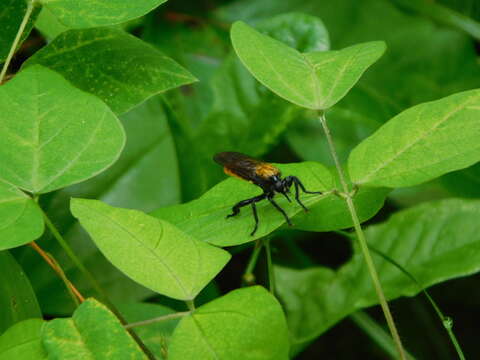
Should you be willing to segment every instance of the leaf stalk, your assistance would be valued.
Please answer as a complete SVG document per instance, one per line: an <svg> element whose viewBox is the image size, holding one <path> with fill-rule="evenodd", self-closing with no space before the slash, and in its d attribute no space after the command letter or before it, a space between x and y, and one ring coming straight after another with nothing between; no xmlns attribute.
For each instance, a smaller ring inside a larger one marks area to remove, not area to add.
<svg viewBox="0 0 480 360"><path fill-rule="evenodd" d="M350 213L360 246L364 258L371 277L373 281L376 292L391 334L395 343L400 360L407 360L398 331L396 327L382 288L373 260L369 251L365 236L360 224L358 216L346 179L344 172L339 160L328 125L327 124L324 112L319 112L319 119L324 131L328 144L330 152L335 164L342 187L345 199Z"/></svg>

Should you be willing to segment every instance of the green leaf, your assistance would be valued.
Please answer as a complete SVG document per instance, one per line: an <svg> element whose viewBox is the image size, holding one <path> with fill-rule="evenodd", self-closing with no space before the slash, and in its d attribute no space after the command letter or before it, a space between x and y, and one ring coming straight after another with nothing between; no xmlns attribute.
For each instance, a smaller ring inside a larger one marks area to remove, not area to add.
<svg viewBox="0 0 480 360"><path fill-rule="evenodd" d="M57 36L61 33L70 29L68 27L58 21L54 14L47 8L43 7L35 23L35 28L40 31L43 36L49 41L53 40Z"/></svg>
<svg viewBox="0 0 480 360"><path fill-rule="evenodd" d="M214 187L198 199L187 203L159 209L151 214L154 216L172 223L184 232L191 235L200 240L219 246L230 246L249 242L267 235L285 223L284 217L267 201L263 201L257 204L257 208L259 219L259 225L254 237L250 235L254 225L254 219L250 207L243 208L240 214L235 217L227 219L225 218L231 211L232 206L242 200L261 194L261 189L245 181L234 178L229 178ZM328 191L334 189L333 179L328 169L318 163L309 162L298 164L276 164L285 176L290 175L297 175L309 191ZM295 224L297 219L293 217L304 210L296 202L290 203L284 198L277 197L276 201L286 212ZM301 200L307 207L313 209L315 205L336 195L319 195L301 194Z"/></svg>
<svg viewBox="0 0 480 360"><path fill-rule="evenodd" d="M379 58L385 50L385 44L381 42L372 42L355 45L339 51L330 51L302 53L280 42L258 32L242 22L236 22L232 27L231 33L232 41L235 51L249 71L263 84L278 95L297 105L311 109L321 110L329 108L341 99L358 80L365 70Z"/></svg>
<svg viewBox="0 0 480 360"><path fill-rule="evenodd" d="M480 213L480 201L449 199L423 204L395 214L387 222L367 228L366 235L369 245L392 258L414 276L425 288L449 279L480 272L480 226L478 220ZM318 267L301 270L296 270L280 267L276 268L277 290L285 307L294 343L303 343L318 336L350 313L377 303L377 298L360 250L355 245L355 253L351 260L336 271L326 268ZM393 265L379 256L373 255L383 288L387 298L392 299L402 296L413 296L421 290L406 276Z"/></svg>
<svg viewBox="0 0 480 360"><path fill-rule="evenodd" d="M192 300L222 268L228 262L230 255L222 250L201 242L185 234L169 223L149 216L139 211L111 207L98 200L72 199L71 210L73 214L87 230L103 254L116 266L129 277L147 287L162 294L181 300Z"/></svg>
<svg viewBox="0 0 480 360"><path fill-rule="evenodd" d="M173 332L179 321L179 318L166 321L158 322L150 324L147 326L140 326L132 328L138 335L151 352L158 358L162 360L167 360L169 344ZM119 306L120 311L126 320L130 323L147 320L166 315L175 313L175 311L162 305L149 303L133 303L129 304L124 304Z"/></svg>
<svg viewBox="0 0 480 360"><path fill-rule="evenodd" d="M0 107L5 110L0 114L0 126L4 129L0 144L0 178L30 192L37 193L45 193L90 178L110 166L118 157L123 147L125 139L123 128L116 117L106 105L97 98L77 89L56 73L40 66L35 66L22 71L0 89Z"/></svg>
<svg viewBox="0 0 480 360"><path fill-rule="evenodd" d="M70 198L75 197L99 199L114 206L138 209L144 211L150 211L160 206L167 206L180 202L179 174L176 165L178 161L171 135L161 104L161 100L156 96L119 117L127 135L126 145L119 159L106 171L86 181L60 190L48 196L42 197L42 206L82 262L94 275L104 290L108 293L110 300L116 304L120 302L137 302L152 296L153 292L130 279L117 269L103 256L94 243L69 211ZM17 248L16 253L21 253L17 257L31 280L42 309L47 313L67 316L74 311L73 304L64 284L36 253L32 252L30 248ZM66 257L63 249L48 232L41 240L42 246L58 260L69 279L73 281L82 294L94 294L91 284L72 262ZM52 298L51 293L57 294Z"/></svg>
<svg viewBox="0 0 480 360"><path fill-rule="evenodd" d="M0 181L0 250L4 250L22 245L36 239L41 236L44 230L44 225L41 211L37 204L29 197L24 193L12 185Z"/></svg>
<svg viewBox="0 0 480 360"><path fill-rule="evenodd" d="M47 354L42 345L41 340L41 332L44 322L42 319L29 319L17 323L11 327L0 336L0 359L5 360L13 359L20 360L40 360L47 359Z"/></svg>
<svg viewBox="0 0 480 360"><path fill-rule="evenodd" d="M25 0L3 0L0 12L0 65L5 60L11 48L13 42L16 36L27 9L27 4ZM20 46L28 36L34 24L40 10L40 7L36 7L33 11L27 24L23 32L18 46Z"/></svg>
<svg viewBox="0 0 480 360"><path fill-rule="evenodd" d="M49 9L58 19L62 23L71 28L85 28L118 24L144 15L166 1L167 0L136 0L131 2L122 0L84 0L80 2L73 0L39 0L39 2Z"/></svg>
<svg viewBox="0 0 480 360"><path fill-rule="evenodd" d="M46 323L43 328L42 337L43 344L48 353L48 358L63 359L147 359L147 358L119 321L104 305L93 299L88 299L77 308L72 318L64 319L55 319Z"/></svg>
<svg viewBox="0 0 480 360"><path fill-rule="evenodd" d="M135 37L115 28L97 28L82 30L70 30L62 33L48 45L39 51L26 62L26 66L34 64L41 64L58 72L73 84L82 90L92 93L100 98L117 113L123 113L154 95L179 86L191 83L196 80L191 74L167 56Z"/></svg>
<svg viewBox="0 0 480 360"><path fill-rule="evenodd" d="M349 171L353 182L362 185L399 187L416 185L452 171L470 166L480 160L480 148L478 140L480 133L480 124L477 120L480 108L480 90L472 90L452 95L439 100L418 105L406 110L393 118L355 148L352 152L349 159Z"/></svg>
<svg viewBox="0 0 480 360"><path fill-rule="evenodd" d="M282 309L276 298L260 286L256 286L233 291L224 296L198 308L189 316L183 317L173 334L169 351L169 359L173 360L196 359L222 359L235 360L274 359L279 360L288 359L288 332Z"/></svg>
<svg viewBox="0 0 480 360"><path fill-rule="evenodd" d="M0 272L2 275L2 280L0 284L0 334L12 325L22 320L32 318L40 318L42 315L34 293L28 279L23 271L12 256L8 251L0 251Z"/></svg>

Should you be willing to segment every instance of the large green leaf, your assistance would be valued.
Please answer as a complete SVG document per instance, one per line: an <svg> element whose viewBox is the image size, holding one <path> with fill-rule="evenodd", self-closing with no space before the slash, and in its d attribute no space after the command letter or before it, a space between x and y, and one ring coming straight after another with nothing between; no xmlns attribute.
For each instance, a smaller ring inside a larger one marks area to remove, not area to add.
<svg viewBox="0 0 480 360"><path fill-rule="evenodd" d="M47 359L47 354L42 345L41 340L41 332L44 322L42 319L29 319L17 323L11 327L0 336L0 360L7 360L13 359L20 360L40 360Z"/></svg>
<svg viewBox="0 0 480 360"><path fill-rule="evenodd" d="M159 359L164 360L168 360L168 349L171 337L175 328L179 322L179 318L166 321L153 323L146 326L140 326L132 328L138 335L151 352ZM129 304L123 304L118 307L126 320L130 323L147 320L166 315L175 313L175 311L162 305L149 303L133 303Z"/></svg>
<svg viewBox="0 0 480 360"><path fill-rule="evenodd" d="M63 319L55 319L45 324L42 333L42 342L48 353L48 357L54 359L147 359L147 358L116 317L102 304L93 299L88 299L77 309L71 318Z"/></svg>
<svg viewBox="0 0 480 360"><path fill-rule="evenodd" d="M385 50L385 44L381 42L371 42L352 46L339 51L328 51L301 53L280 42L258 32L242 22L236 22L232 27L231 35L233 45L237 54L248 69L259 81L278 95L300 106L312 109L327 109L339 101L358 80L365 70L379 58Z"/></svg>
<svg viewBox="0 0 480 360"><path fill-rule="evenodd" d="M153 290L170 297L182 300L192 300L206 286L228 261L230 256L227 252L199 241L192 237L187 235L169 223L147 215L139 211L111 207L98 200L73 199L71 203L71 210L73 214L87 230L101 251L111 262L132 279Z"/></svg>
<svg viewBox="0 0 480 360"><path fill-rule="evenodd" d="M480 213L480 201L450 199L434 202L426 203L395 214L387 222L367 228L366 235L369 245L383 252L406 269L425 287L450 279L474 273L480 271L480 226L478 220ZM354 257L337 271L326 268L318 267L301 270L296 270L280 267L276 268L277 289L285 308L294 343L306 342L321 334L345 316L359 309L370 306L378 302L372 283L361 253L356 246ZM378 255L374 259L383 288L388 299L392 299L402 296L413 296L420 291L417 285L394 266Z"/></svg>
<svg viewBox="0 0 480 360"><path fill-rule="evenodd" d="M0 65L5 60L19 29L21 23L27 10L27 2L24 0L3 0L0 10L0 28L2 29L0 33ZM31 30L39 12L40 8L36 7L33 11L22 34L19 45L27 38Z"/></svg>
<svg viewBox="0 0 480 360"><path fill-rule="evenodd" d="M115 0L84 0L80 2L76 0L39 0L39 2L49 9L58 19L61 22L71 28L83 28L118 24L141 16L149 12L167 0L137 0L133 1Z"/></svg>
<svg viewBox="0 0 480 360"><path fill-rule="evenodd" d="M0 251L0 274L2 274L2 280L0 283L0 334L12 325L22 320L32 318L40 318L42 315L36 298L29 281L25 274L13 257L8 251Z"/></svg>
<svg viewBox="0 0 480 360"><path fill-rule="evenodd" d="M245 181L233 178L229 178L214 187L198 199L188 203L159 209L151 214L157 217L170 222L186 233L196 237L197 239L221 246L232 246L255 240L268 234L285 223L284 217L266 200L256 204L259 218L259 225L254 237L250 235L254 225L254 220L250 206L244 207L239 215L228 219L224 218L231 212L232 206L242 200L261 194L261 189ZM333 179L328 169L318 163L311 162L298 164L278 164L279 168L285 176L290 175L295 175L299 177L307 189L311 191L327 191L332 190L334 186ZM294 225L296 221L295 215L303 211L299 204L288 202L285 198L278 196L277 202L293 220ZM319 195L301 194L302 201L307 207L311 208L319 202L326 201L336 195Z"/></svg>
<svg viewBox="0 0 480 360"><path fill-rule="evenodd" d="M231 208L239 201L253 197L262 193L261 189L247 182L234 178L230 178L218 184L198 199L187 203L158 209L151 214L172 223L183 231L203 241L220 246L230 246L245 243L263 237L286 223L285 219L267 200L257 203L259 222L258 231L251 237L254 224L254 220L250 206L242 208L241 213L235 217L226 219L226 215L231 214ZM293 219L294 229L317 231L328 231L352 227L351 217L344 200L334 194L320 195L313 195L301 193L299 198L311 210L306 214L299 205L293 199L291 204L284 198L279 195L275 200L286 212ZM308 162L295 164L276 164L284 175L294 175L299 177L307 189L311 191L330 191L335 188L334 181L329 170L319 163ZM372 217L381 207L387 192L381 189L361 189L354 199L362 221Z"/></svg>
<svg viewBox="0 0 480 360"><path fill-rule="evenodd" d="M22 245L40 237L44 230L44 225L41 211L36 203L24 193L12 185L0 181L0 250L4 250L10 248Z"/></svg>
<svg viewBox="0 0 480 360"><path fill-rule="evenodd" d="M22 189L35 193L44 193L82 181L99 173L112 164L118 157L124 145L125 138L124 131L118 120L108 107L96 97L78 90L56 73L41 66L35 66L22 71L13 79L0 88L0 107L4 109L0 115L0 122L3 132L0 142L0 178L17 186Z"/></svg>
<svg viewBox="0 0 480 360"><path fill-rule="evenodd" d="M349 159L349 172L353 182L363 185L398 187L416 185L452 171L467 167L480 160L480 146L478 140L480 133L480 123L477 119L480 108L480 90L472 90L452 95L439 100L415 106L399 114L384 125L371 136L365 140L353 150Z"/></svg>
<svg viewBox="0 0 480 360"><path fill-rule="evenodd" d="M127 135L126 145L118 161L104 172L89 180L60 190L50 195L41 198L42 206L84 264L93 274L114 303L137 302L151 296L153 292L130 279L108 262L70 212L69 205L71 197L91 198L102 200L114 206L138 209L144 211L150 211L161 206L167 206L180 202L179 174L176 165L178 161L166 119L161 105L161 101L157 95L119 117ZM15 254L31 280L43 311L51 314L68 315L75 309L64 284L39 256L28 249L17 248ZM54 238L48 233L41 239L42 247L57 259L68 276L84 295L97 294L91 284L65 254Z"/></svg>
<svg viewBox="0 0 480 360"><path fill-rule="evenodd" d="M196 80L190 73L164 54L139 39L116 28L105 28L70 30L62 33L49 44L38 52L27 61L26 66L33 64L41 64L58 72L73 84L83 90L95 94L108 104L117 113L122 113L154 95L179 86L191 83Z"/></svg>
<svg viewBox="0 0 480 360"><path fill-rule="evenodd" d="M194 359L205 360L209 359L248 360L272 359L279 360L288 359L288 332L282 309L276 298L260 286L256 286L233 291L224 296L198 308L191 315L183 317L173 334L169 351L169 359L174 360Z"/></svg>

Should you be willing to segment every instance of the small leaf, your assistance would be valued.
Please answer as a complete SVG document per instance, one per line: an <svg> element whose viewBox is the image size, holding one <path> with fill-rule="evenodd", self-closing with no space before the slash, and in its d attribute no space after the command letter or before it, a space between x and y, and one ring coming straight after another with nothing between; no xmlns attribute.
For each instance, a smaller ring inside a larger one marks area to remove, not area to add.
<svg viewBox="0 0 480 360"><path fill-rule="evenodd" d="M92 93L101 99L117 113L123 113L152 96L170 89L194 82L196 79L185 69L159 51L139 39L116 28L96 28L83 30L71 30L63 32L48 45L39 51L27 61L25 66L40 64L57 71L73 84L82 90Z"/></svg>
<svg viewBox="0 0 480 360"><path fill-rule="evenodd" d="M34 240L41 236L44 230L44 225L41 211L37 204L29 197L24 193L12 185L0 181L0 250L4 250L22 245Z"/></svg>
<svg viewBox="0 0 480 360"><path fill-rule="evenodd" d="M17 323L4 332L0 337L0 359L5 360L13 359L20 360L40 360L47 359L47 354L42 345L41 340L41 332L44 322L42 319L29 319Z"/></svg>
<svg viewBox="0 0 480 360"><path fill-rule="evenodd" d="M425 288L450 279L480 272L480 201L448 199L424 204L396 213L385 223L368 227L366 231L366 237L370 246L384 253L402 266L418 280ZM318 336L347 315L358 310L379 303L360 249L355 245L355 253L351 260L335 272L328 268L318 267L299 270L276 267L277 290L286 310L288 320L294 343L304 343ZM386 297L391 300L402 296L413 296L421 291L417 285L397 268L373 252L374 259Z"/></svg>
<svg viewBox="0 0 480 360"><path fill-rule="evenodd" d="M480 111L480 90L471 90L452 95L442 99L417 105L404 111L390 120L372 135L357 146L352 152L349 159L349 171L353 182L364 185L395 187L413 186L437 177L449 172L470 166L480 160L480 146L478 140L480 136L480 123L478 119Z"/></svg>
<svg viewBox="0 0 480 360"><path fill-rule="evenodd" d="M232 218L226 219L227 215L231 213L231 208L238 202L261 194L262 190L258 187L240 179L229 178L214 187L198 199L187 203L159 209L152 213L152 215L170 222L186 233L194 236L198 239L219 246L230 246L245 243L267 235L285 223L284 217L266 200L258 203L257 208L259 219L259 225L254 237L250 235L254 225L254 220L250 206L242 208L240 214ZM325 191L332 190L334 186L332 177L329 170L319 163L308 162L297 164L276 164L284 175L297 175L307 189L311 191ZM295 225L295 215L305 211L296 202L289 203L285 198L278 196L275 200L286 212ZM301 194L301 201L309 208L313 208L318 203L334 197L334 195L321 195Z"/></svg>
<svg viewBox="0 0 480 360"><path fill-rule="evenodd" d="M0 125L2 132L0 151L0 178L30 192L37 193L45 193L89 178L104 170L117 159L124 145L125 137L123 129L118 120L108 107L96 97L78 90L56 73L41 66L35 66L22 71L6 84L0 87L0 108L4 109L0 115Z"/></svg>
<svg viewBox="0 0 480 360"><path fill-rule="evenodd" d="M189 316L183 317L173 334L169 351L169 359L173 360L196 359L220 359L237 360L272 359L279 360L288 359L288 332L281 306L274 297L263 288L258 286L233 291L224 296L198 308Z"/></svg>
<svg viewBox="0 0 480 360"><path fill-rule="evenodd" d="M0 284L0 334L12 325L20 321L31 318L40 318L42 315L30 282L21 268L17 263L11 254L7 251L0 251L0 274L2 274L2 280Z"/></svg>
<svg viewBox="0 0 480 360"><path fill-rule="evenodd" d="M111 207L97 200L71 199L71 211L89 233L102 253L119 269L134 280L151 289L167 296L181 300L192 300L222 268L228 262L230 255L225 251L199 241L185 234L169 223L147 215L139 211Z"/></svg>
<svg viewBox="0 0 480 360"><path fill-rule="evenodd" d="M385 50L385 44L381 42L372 42L355 45L339 51L322 51L302 53L280 42L258 32L242 22L236 22L232 27L231 34L233 46L240 59L253 75L263 84L278 95L297 105L311 109L320 110L329 108L339 101L358 80L365 70L379 58Z"/></svg>
<svg viewBox="0 0 480 360"><path fill-rule="evenodd" d="M2 64L6 58L19 29L21 23L25 15L27 8L27 4L25 0L2 0L0 15L0 64ZM27 38L34 24L40 10L40 6L33 9L33 10L29 20L23 32L18 47Z"/></svg>
<svg viewBox="0 0 480 360"><path fill-rule="evenodd" d="M72 318L64 319L55 319L46 323L43 328L42 337L43 344L48 353L48 357L54 359L147 359L147 358L119 321L104 305L93 299L88 299L75 311Z"/></svg>
<svg viewBox="0 0 480 360"><path fill-rule="evenodd" d="M167 0L137 0L133 1L115 0L83 0L79 2L76 0L39 0L39 2L49 9L62 23L71 28L83 28L118 24L144 15Z"/></svg>

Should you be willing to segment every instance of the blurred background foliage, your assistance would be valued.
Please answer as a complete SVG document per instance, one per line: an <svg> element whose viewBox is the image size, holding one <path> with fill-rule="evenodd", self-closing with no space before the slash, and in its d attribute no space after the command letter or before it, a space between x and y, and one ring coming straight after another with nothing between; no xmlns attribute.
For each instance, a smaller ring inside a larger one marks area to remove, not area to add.
<svg viewBox="0 0 480 360"><path fill-rule="evenodd" d="M120 116L127 133L127 145L119 161L107 171L90 180L44 196L41 200L43 206L87 266L118 305L143 300L154 300L174 308L181 308L182 304L153 295L151 291L131 281L106 261L69 212L68 201L71 196L102 199L112 205L150 211L160 207L195 199L226 176L212 160L212 155L221 151L238 151L273 162L289 162L314 160L333 166L320 125L314 115L282 100L257 82L241 64L233 52L228 33L231 22L241 19L260 28L272 16L288 12L300 12L319 17L328 29L331 49L338 49L360 42L384 39L388 47L386 54L366 73L348 95L327 114L341 159L345 161L352 148L397 113L418 103L433 100L460 91L480 87L480 69L478 58L480 29L480 2L473 0L365 0L361 1L281 0L247 0L233 1L211 0L171 0L143 18L124 24L123 28L158 48L181 64L198 78L199 82L154 97ZM273 235L274 262L296 269L319 265L336 269L349 259L352 252L350 242L338 234L280 230ZM421 359L453 359L448 341L432 311L420 295L412 299L401 298L392 303L393 312L406 344ZM479 274L433 286L432 293L446 313L453 315L458 338L471 358L480 357L477 336L480 297ZM397 210L430 200L454 196L476 198L480 196L480 166L476 165L420 186L394 191L388 196L384 208L369 223L381 222ZM362 353L362 359L384 359L384 355L348 317L329 330L306 348L297 358L352 359ZM51 316L65 315L73 309L73 305L60 280L30 248L22 247L11 252L29 277L43 312ZM230 249L236 255L214 282L203 291L200 303L240 286L251 246L247 244ZM63 29L42 12L36 29L24 44L14 66L19 67L25 58ZM69 278L86 294L93 294L87 283L54 241L47 234L41 241L63 266ZM259 283L265 278L264 265L261 261L256 271ZM377 308L371 308L368 312L382 323L382 317ZM264 31L276 31L288 41L289 33L281 34L281 25ZM303 43L290 44L302 50ZM326 44L318 43L315 48L320 49Z"/></svg>

